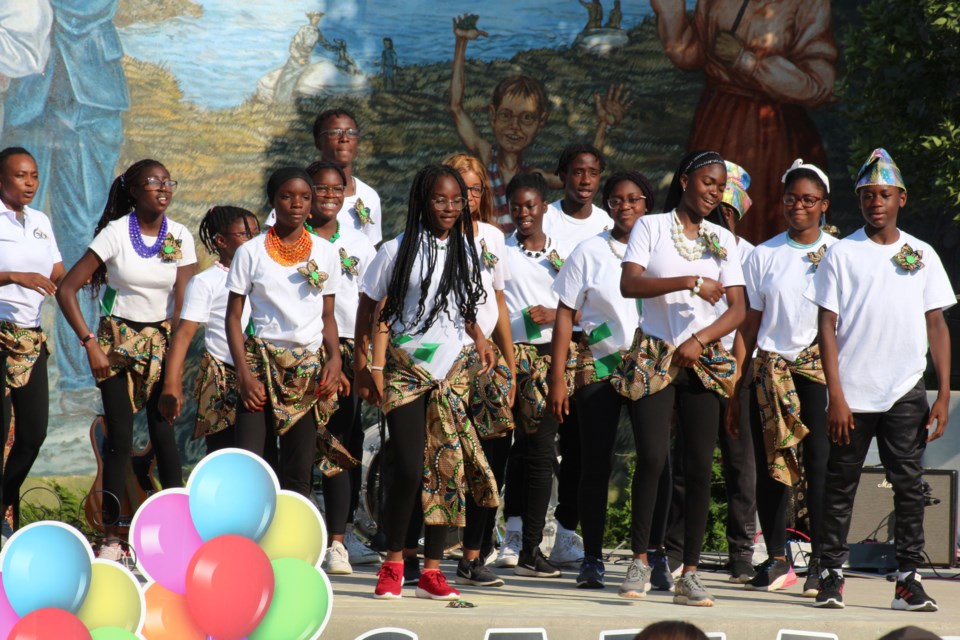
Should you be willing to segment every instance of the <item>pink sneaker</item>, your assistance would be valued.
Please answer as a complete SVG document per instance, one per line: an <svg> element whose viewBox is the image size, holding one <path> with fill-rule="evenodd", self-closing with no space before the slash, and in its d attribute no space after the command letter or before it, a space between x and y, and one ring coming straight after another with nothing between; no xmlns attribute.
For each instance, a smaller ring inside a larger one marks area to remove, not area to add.
<svg viewBox="0 0 960 640"><path fill-rule="evenodd" d="M374 598L378 599L400 599L402 596L403 574L403 562L384 562L381 567L378 573L379 578L375 590Z"/></svg>
<svg viewBox="0 0 960 640"><path fill-rule="evenodd" d="M445 577L442 572L436 569L424 570L420 578L416 591L416 597L440 600L458 600L460 597L460 592L449 586Z"/></svg>

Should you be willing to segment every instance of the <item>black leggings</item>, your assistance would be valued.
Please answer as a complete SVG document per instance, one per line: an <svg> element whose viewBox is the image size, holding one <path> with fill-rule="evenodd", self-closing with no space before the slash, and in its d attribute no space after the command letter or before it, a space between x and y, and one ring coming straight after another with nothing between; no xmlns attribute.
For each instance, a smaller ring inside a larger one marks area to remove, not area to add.
<svg viewBox="0 0 960 640"><path fill-rule="evenodd" d="M820 558L822 520L824 508L824 488L830 449L827 431L827 387L800 375L792 375L800 404L800 418L811 432L801 441L801 458L807 483L807 501L813 557ZM758 515L769 555L775 557L784 556L786 551L787 510L790 492L787 485L772 479L767 471L768 467L762 426L757 403L751 402L751 411L755 413L753 433L754 450L756 455Z"/></svg>
<svg viewBox="0 0 960 640"><path fill-rule="evenodd" d="M349 471L343 471L331 477L324 476L322 480L325 510L325 522L330 535L341 535L345 534L348 515L351 511L352 493L352 479ZM346 446L352 436L353 427L356 423L355 417L359 410L359 401L356 395L352 394L348 397L340 399L340 405L326 426L330 433Z"/></svg>
<svg viewBox="0 0 960 640"><path fill-rule="evenodd" d="M281 489L293 491L311 499L313 472L316 450L317 427L313 409L309 411L302 417L279 438L279 461L275 466L271 454L276 445L277 439L273 426L273 411L250 412L242 405L237 412L237 423L234 429L236 446L262 457L277 471Z"/></svg>
<svg viewBox="0 0 960 640"><path fill-rule="evenodd" d="M412 529L411 516L415 508L419 506L421 486L423 481L424 455L426 440L426 403L429 394L423 394L415 400L403 406L393 409L386 417L389 436L388 443L390 462L385 479L387 483L386 502L382 507L387 551L400 553L406 545L408 528ZM446 528L438 525L427 525L425 531L424 558L439 560L443 554Z"/></svg>
<svg viewBox="0 0 960 640"><path fill-rule="evenodd" d="M695 567L699 562L708 515L713 454L717 441L720 412L720 396L706 389L691 369L683 368L668 387L652 395L628 403L637 452L637 462L632 486L633 532L632 546L634 553L646 553L649 544L654 510L657 502L658 486L667 458L670 442L670 428L676 400L679 428L684 441L682 461L686 487L684 507L685 520L683 563Z"/></svg>
<svg viewBox="0 0 960 640"><path fill-rule="evenodd" d="M32 368L27 384L18 388L11 388L9 397L4 393L6 364L5 359L0 359L0 396L3 400L2 434L1 447L6 443L14 409L17 417L15 439L5 465L0 454L0 471L2 475L2 486L0 492L3 514L10 505L14 506L15 525L19 526L19 492L35 461L47 434L49 411L49 389L47 363L48 353L45 344Z"/></svg>
<svg viewBox="0 0 960 640"><path fill-rule="evenodd" d="M466 513L466 522L463 537L463 548L473 550L478 550L485 546L484 542L491 536L496 517L497 507L482 507L478 506L470 493L467 498ZM503 437L480 440L481 446L499 488L503 479L504 469L511 445L512 433L508 433Z"/></svg>

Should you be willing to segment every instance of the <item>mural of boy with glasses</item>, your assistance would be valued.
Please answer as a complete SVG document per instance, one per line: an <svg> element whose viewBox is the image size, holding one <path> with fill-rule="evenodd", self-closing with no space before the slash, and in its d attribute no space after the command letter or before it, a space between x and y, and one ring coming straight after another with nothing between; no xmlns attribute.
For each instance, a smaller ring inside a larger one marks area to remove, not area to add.
<svg viewBox="0 0 960 640"><path fill-rule="evenodd" d="M486 167L489 175L495 210L495 220L506 232L513 229L506 194L506 186L515 175L532 172L541 173L551 188L562 188L563 184L556 175L524 164L523 153L533 142L545 124L548 116L546 91L540 81L527 75L507 76L496 85L488 109L488 116L494 139L493 145L484 138L463 104L466 84L465 73L466 50L469 41L488 36L487 32L476 28L478 15L465 15L453 20L453 28L456 39L451 80L449 109L459 136L469 152L479 157ZM632 103L621 85L609 87L605 97L595 93L595 103L597 122L594 146L602 150L608 129L620 122Z"/></svg>

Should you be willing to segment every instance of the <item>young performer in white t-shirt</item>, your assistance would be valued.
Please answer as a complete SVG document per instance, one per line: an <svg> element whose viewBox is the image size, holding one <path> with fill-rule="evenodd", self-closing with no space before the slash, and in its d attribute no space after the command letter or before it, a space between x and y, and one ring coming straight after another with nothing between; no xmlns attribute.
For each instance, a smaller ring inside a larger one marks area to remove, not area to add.
<svg viewBox="0 0 960 640"><path fill-rule="evenodd" d="M252 213L242 208L230 206L215 206L208 210L200 224L199 237L206 250L218 258L215 264L192 278L187 287L180 320L172 338L167 358L166 372L158 410L171 425L183 410L183 368L189 346L198 327L205 325L204 337L205 351L201 361L194 394L197 405L194 438L204 438L208 453L227 447L235 447L261 452L264 447L263 439L253 443L248 440L250 435L235 428L238 397L236 370L226 338L226 311L229 292L226 283L234 254L241 245L260 234L259 223ZM249 319L249 307L245 306L241 323L246 327Z"/></svg>
<svg viewBox="0 0 960 640"><path fill-rule="evenodd" d="M236 366L241 405L237 415L237 431L250 434L250 443L263 442L272 431L279 436L278 474L281 487L308 496L312 494L312 471L318 452L318 440L322 438L331 446L320 453L343 468L356 462L328 433L325 426L336 407L337 392L348 389L349 384L341 373L341 359L335 311L335 295L340 292L341 274L338 256L329 243L317 240L304 227L311 210L315 190L311 177L302 168L286 167L274 172L267 183L267 196L277 213L277 224L236 251L226 283L229 293L226 316L226 338ZM249 302L252 335L246 337L242 320L245 302Z"/></svg>
<svg viewBox="0 0 960 640"><path fill-rule="evenodd" d="M561 152L556 173L564 183L564 197L549 205L543 219L543 230L550 237L577 244L612 227L613 222L609 214L604 209L593 204L593 200L600 188L602 174L605 168L605 159L599 150L588 144L569 144Z"/></svg>
<svg viewBox="0 0 960 640"><path fill-rule="evenodd" d="M182 487L182 470L173 427L161 417L157 407L162 386L164 356L169 344L170 332L177 325L187 283L194 274L197 261L193 237L187 228L165 216L177 185L162 163L147 158L133 164L113 182L106 206L88 250L66 275L56 297L65 316L86 349L91 369L101 391L108 434L103 453L103 516L108 538L99 555L119 561L121 552L115 528L124 499L127 468L132 445L134 412L145 407L150 441L157 456L160 484L165 488ZM89 282L99 292L102 315L97 334L91 332L77 302L77 293Z"/></svg>
<svg viewBox="0 0 960 640"><path fill-rule="evenodd" d="M815 607L844 608L842 567L849 554L846 540L857 485L870 441L876 436L881 459L894 492L896 555L899 569L892 609L936 612L938 604L925 593L917 569L925 563L923 520L925 500L922 488L922 456L926 442L941 437L948 421L950 362L950 338L942 312L957 301L939 257L931 246L897 227L897 218L908 197L899 169L884 149L875 149L857 174L856 189L865 226L827 250L805 295L819 306L819 340L829 399L827 422L831 446L827 469L822 530L821 577ZM928 405L923 379L929 349L938 379L938 396L932 407Z"/></svg>
<svg viewBox="0 0 960 640"><path fill-rule="evenodd" d="M730 439L747 437L744 431L749 428L755 456L757 510L769 558L758 567L755 577L746 584L747 589L769 591L786 588L797 581L785 554L789 488L800 480L801 464L806 478L806 501L810 517L812 550L803 595L815 596L819 572L824 486L829 445L826 429L826 388L817 340L816 306L803 296L829 246L838 241L821 227L829 206L829 178L817 167L797 160L784 175L783 212L790 229L754 248L743 268L750 308L739 332L738 369L742 371L728 409L727 431ZM756 345L758 350L752 377L748 377L747 360ZM744 398L749 398L749 421L742 416Z"/></svg>
<svg viewBox="0 0 960 640"><path fill-rule="evenodd" d="M47 372L48 348L40 320L40 309L45 297L54 295L64 268L49 218L43 213L30 207L39 186L37 163L28 151L20 147L9 147L0 151L0 352L0 400L9 388L12 409L16 414L16 436L5 465L0 461L2 484L0 491L0 523L3 541L14 533L5 516L8 508L13 505L14 527L19 525L19 493L46 437L48 422L49 387ZM6 444L12 415L4 409L0 418L2 433L0 443Z"/></svg>
<svg viewBox="0 0 960 640"><path fill-rule="evenodd" d="M639 321L641 301L622 297L619 284L622 259L632 227L654 204L654 194L648 179L640 172L630 171L612 174L603 187L603 200L613 215L613 229L581 242L566 260L552 287L560 298L552 341L553 347L549 388L550 413L560 424L569 418L570 400L565 382L567 350L578 318L584 337L579 346L575 382L575 394L580 419L578 425L582 467L579 484L580 517L584 543L584 558L576 581L579 588L602 588L604 584L604 566L601 558L612 455L624 400L609 383L610 376L628 349ZM628 578L620 590L620 596L631 597L636 593L636 585L630 585L630 577L637 572L628 569Z"/></svg>
<svg viewBox="0 0 960 640"><path fill-rule="evenodd" d="M705 589L697 573L708 512L712 462L720 421L720 398L732 392L735 373L734 360L718 340L740 324L745 313L742 271L734 235L704 219L721 203L726 179L725 160L713 151L692 152L683 159L671 185L665 208L669 213L643 216L634 226L624 258L620 291L627 297L644 299L643 316L631 351L614 374L613 383L621 394L631 398L630 410L633 418L644 425L637 446L636 486L642 489L631 497L639 515L633 543L642 563L636 582L647 588L650 572L646 556L658 484L670 444L670 428L676 403L678 416L677 425L684 443L682 460L685 482L683 573L675 585L674 603L711 607L714 599ZM729 309L717 318L714 306L725 294Z"/></svg>
<svg viewBox="0 0 960 640"><path fill-rule="evenodd" d="M379 599L401 598L403 581L403 550L411 512L419 499L426 523L424 569L415 591L418 597L445 600L459 599L459 592L450 586L438 568L444 549L445 526L463 526L467 490L482 508L498 505L496 484L467 413L471 377L487 372L495 365L495 355L477 322L477 312L486 297L481 278L481 263L475 247L471 224L466 214L467 190L457 170L441 165L429 165L418 172L411 187L407 219L403 235L382 245L363 280L356 327L355 380L360 397L384 409L394 458L391 476L385 478L389 492L383 508L387 553L374 594ZM384 369L383 398L368 367L367 350L376 319L388 326L389 344ZM379 318L374 318L377 304L385 299Z"/></svg>

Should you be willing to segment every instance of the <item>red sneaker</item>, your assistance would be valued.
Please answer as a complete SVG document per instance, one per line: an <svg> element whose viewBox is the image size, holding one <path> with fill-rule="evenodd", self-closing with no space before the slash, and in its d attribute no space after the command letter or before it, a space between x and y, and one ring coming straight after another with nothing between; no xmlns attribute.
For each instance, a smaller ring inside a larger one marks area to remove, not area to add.
<svg viewBox="0 0 960 640"><path fill-rule="evenodd" d="M423 571L416 589L416 597L440 600L460 600L460 592L449 586L445 577L442 572L436 569Z"/></svg>
<svg viewBox="0 0 960 640"><path fill-rule="evenodd" d="M403 562L384 562L378 572L379 576L374 595L375 599L400 599L402 596L403 574Z"/></svg>

